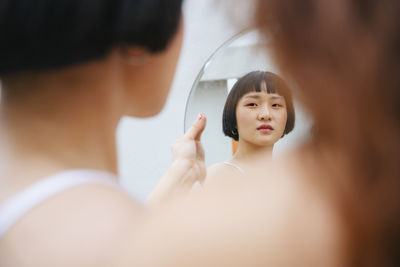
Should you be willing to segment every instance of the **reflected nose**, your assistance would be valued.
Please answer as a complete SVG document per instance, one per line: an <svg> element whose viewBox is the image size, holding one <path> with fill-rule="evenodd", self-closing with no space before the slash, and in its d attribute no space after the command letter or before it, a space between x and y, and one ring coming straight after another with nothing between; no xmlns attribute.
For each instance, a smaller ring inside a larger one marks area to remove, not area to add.
<svg viewBox="0 0 400 267"><path fill-rule="evenodd" d="M259 114L258 116L259 120L263 120L267 121L271 120L271 112L268 106L263 106L260 110Z"/></svg>

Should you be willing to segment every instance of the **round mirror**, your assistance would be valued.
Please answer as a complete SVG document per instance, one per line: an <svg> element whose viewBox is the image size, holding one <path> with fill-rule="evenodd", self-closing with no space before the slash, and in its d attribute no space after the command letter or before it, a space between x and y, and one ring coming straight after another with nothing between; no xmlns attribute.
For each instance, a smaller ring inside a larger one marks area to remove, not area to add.
<svg viewBox="0 0 400 267"><path fill-rule="evenodd" d="M199 113L205 114L207 118L207 126L202 136L202 141L206 156L206 163L207 167L215 163L225 161L232 157L235 152L235 141L229 137L225 136L222 129L222 117L224 105L229 92L237 79L250 72L258 70L271 72L279 74L273 65L268 54L268 40L262 37L257 30L248 30L239 33L227 41L212 54L202 68L193 85L186 106L184 125L185 131L189 128ZM309 136L311 122L294 98L296 117L294 130L286 136L279 140L274 146L273 156L294 147Z"/></svg>

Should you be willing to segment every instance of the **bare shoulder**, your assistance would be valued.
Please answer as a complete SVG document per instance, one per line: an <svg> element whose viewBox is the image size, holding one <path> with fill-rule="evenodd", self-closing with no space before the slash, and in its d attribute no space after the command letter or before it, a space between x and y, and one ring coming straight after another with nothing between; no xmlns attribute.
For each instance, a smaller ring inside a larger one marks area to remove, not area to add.
<svg viewBox="0 0 400 267"><path fill-rule="evenodd" d="M217 190L212 190L199 195L180 205L159 214L145 224L134 249L128 245L131 258L123 256L141 266L327 266L332 267L341 266L342 230L340 217L333 203L320 188L303 178L308 173L300 170L296 164L286 161L282 165L278 162L265 178L265 171L260 173L256 170L251 174L253 179L228 187L222 186Z"/></svg>
<svg viewBox="0 0 400 267"><path fill-rule="evenodd" d="M127 232L132 232L144 215L144 211L142 207L123 191L116 188L104 185L81 185L61 193L49 199L22 217L8 232L0 244L1 258L0 262L6 266L113 266L114 257L118 250L120 241Z"/></svg>
<svg viewBox="0 0 400 267"><path fill-rule="evenodd" d="M231 169L229 167L227 164L220 162L222 163L218 163L214 164L207 168L207 171L212 172L218 173L221 172L225 172Z"/></svg>
<svg viewBox="0 0 400 267"><path fill-rule="evenodd" d="M238 170L234 168L234 167L224 163L217 163L207 168L206 185L207 186L222 183L229 182L233 180L234 179L239 179L241 175Z"/></svg>

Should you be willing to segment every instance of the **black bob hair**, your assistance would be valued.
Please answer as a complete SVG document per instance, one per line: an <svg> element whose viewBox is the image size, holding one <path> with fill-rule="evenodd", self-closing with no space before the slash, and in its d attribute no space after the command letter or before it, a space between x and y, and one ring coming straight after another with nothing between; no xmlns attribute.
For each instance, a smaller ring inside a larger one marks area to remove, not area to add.
<svg viewBox="0 0 400 267"><path fill-rule="evenodd" d="M287 120L283 136L289 133L293 130L295 123L295 111L294 109L291 91L282 78L275 74L270 72L258 71L253 71L238 79L228 95L224 108L222 121L223 127L223 131L225 135L232 138L237 141L239 140L239 135L237 131L236 108L239 101L244 95L250 92L262 92L262 84L265 82L267 93L275 93L284 97L286 103L287 115Z"/></svg>
<svg viewBox="0 0 400 267"><path fill-rule="evenodd" d="M181 14L182 0L0 0L0 76L11 73L27 71L38 71L64 67L103 58L113 48L120 45L135 45L143 47L152 52L162 51L168 44L170 40L177 30Z"/></svg>

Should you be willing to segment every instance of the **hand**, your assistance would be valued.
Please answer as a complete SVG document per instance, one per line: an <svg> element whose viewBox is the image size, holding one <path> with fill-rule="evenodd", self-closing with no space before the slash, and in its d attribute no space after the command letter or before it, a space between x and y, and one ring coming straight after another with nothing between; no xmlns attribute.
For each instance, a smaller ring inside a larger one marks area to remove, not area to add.
<svg viewBox="0 0 400 267"><path fill-rule="evenodd" d="M206 119L203 114L199 114L198 118L192 125L187 132L172 145L173 165L183 169L185 173L185 177L181 177L188 181L184 181L193 185L197 181L203 184L206 174L206 170L204 158L204 151L202 145L200 141L201 135L206 125Z"/></svg>
<svg viewBox="0 0 400 267"><path fill-rule="evenodd" d="M172 145L173 162L171 166L148 198L148 201L152 204L159 204L174 197L178 197L187 194L195 183L197 181L203 184L206 174L206 170L204 158L204 152L200 140L201 135L206 125L206 119L203 114L199 114L198 118L192 125L188 131Z"/></svg>

